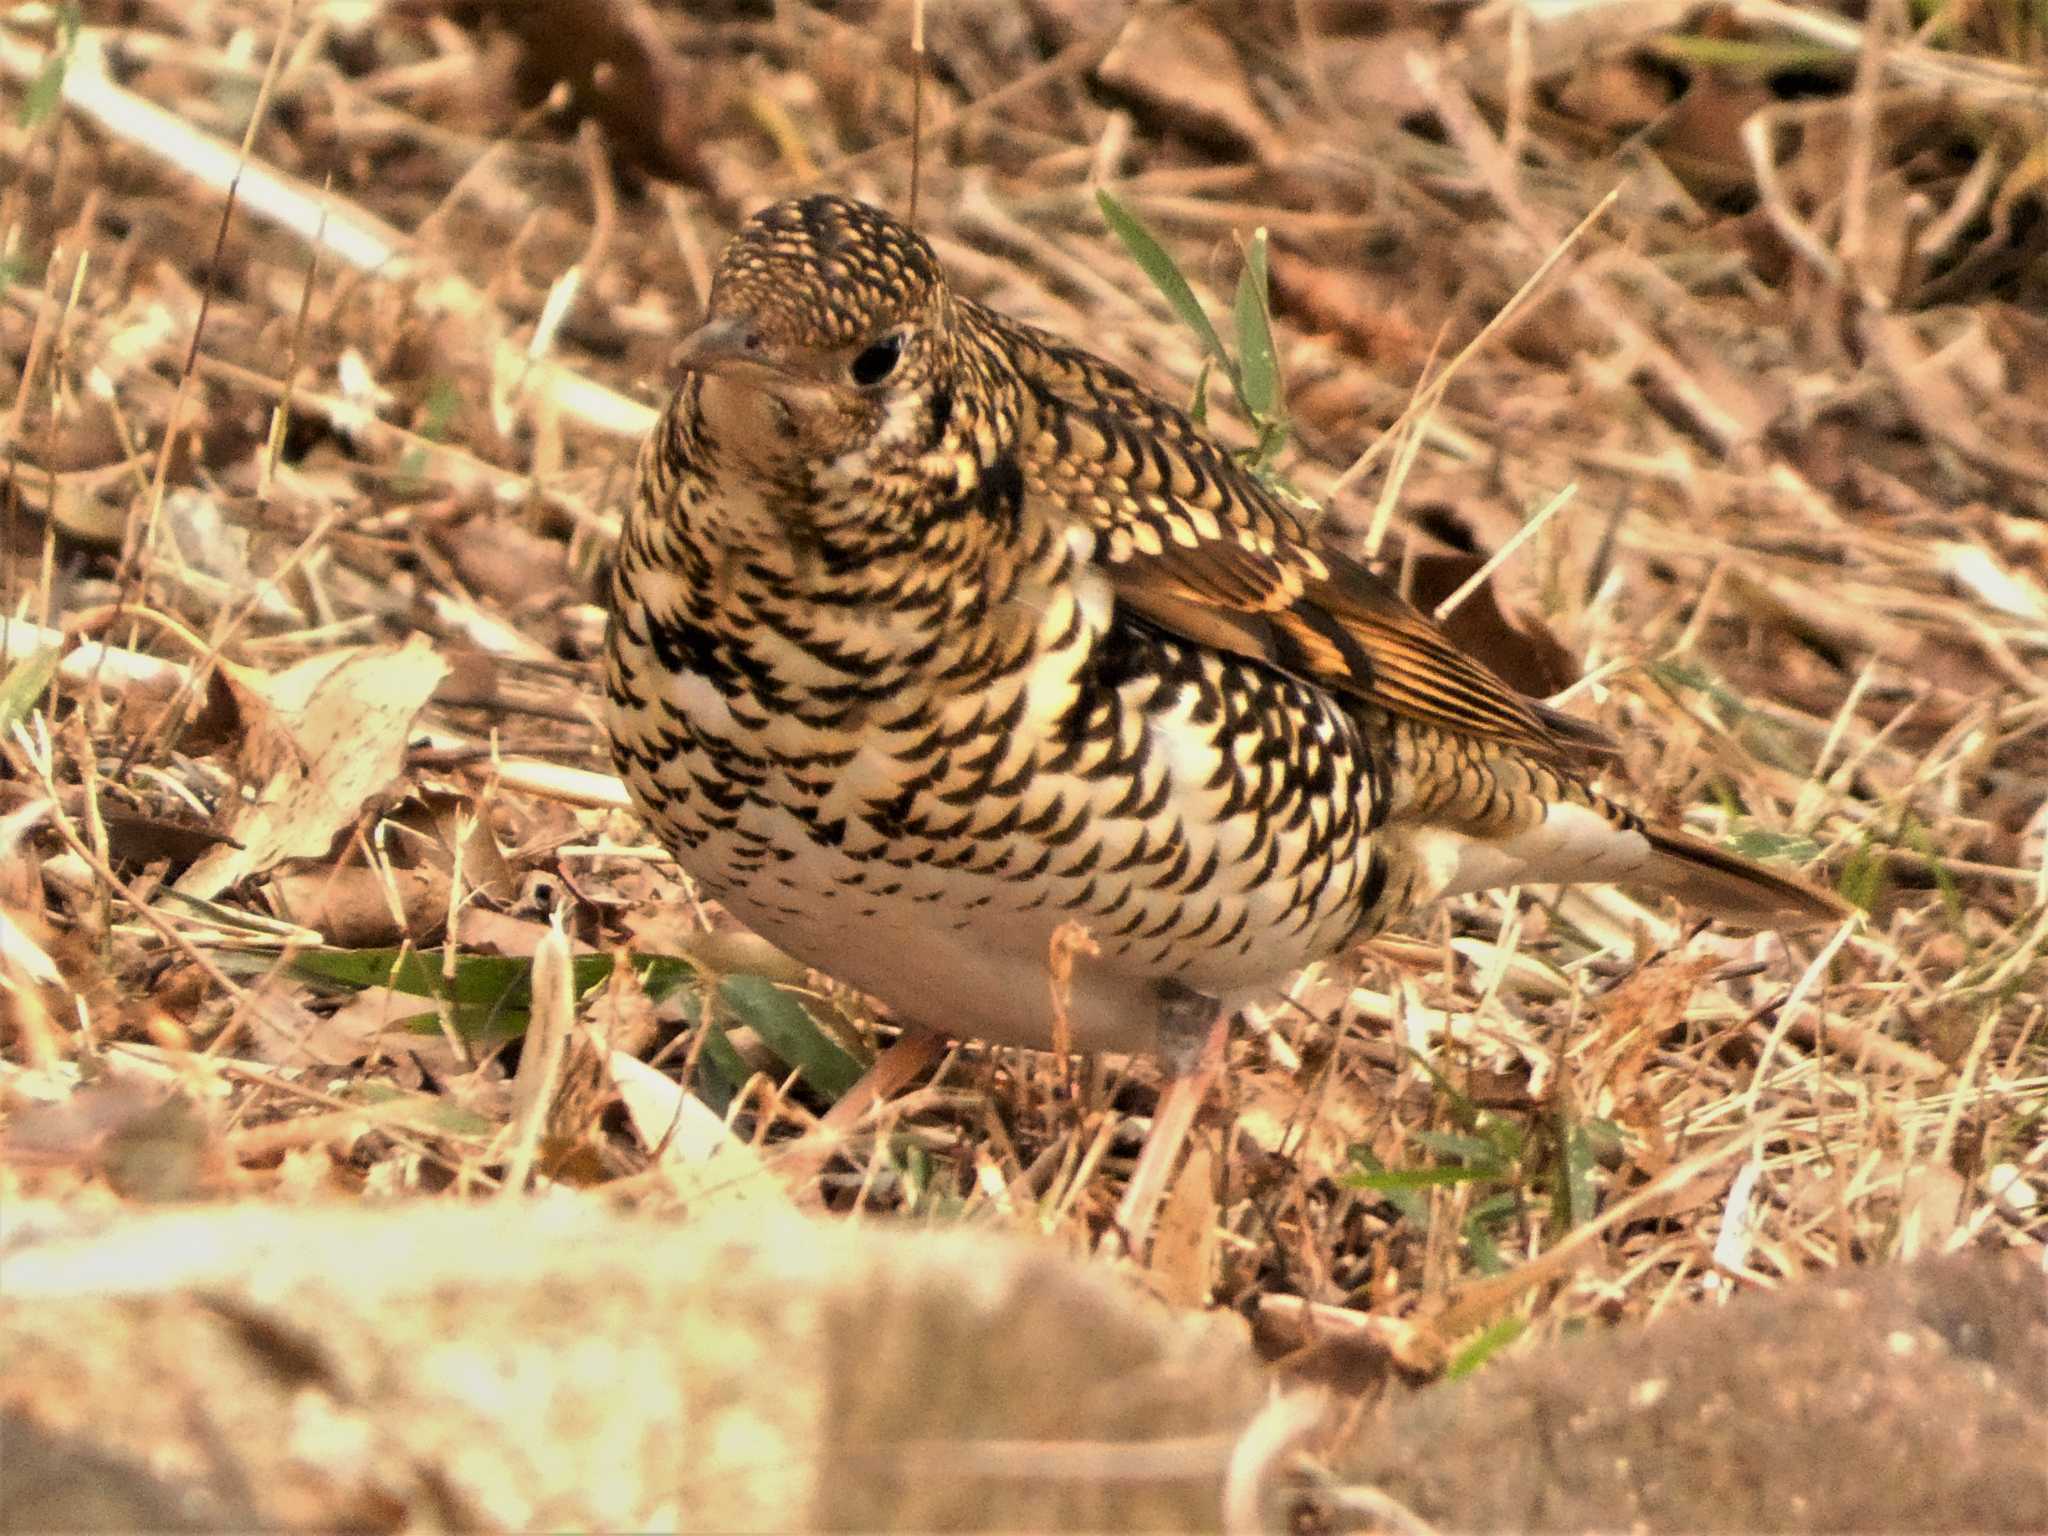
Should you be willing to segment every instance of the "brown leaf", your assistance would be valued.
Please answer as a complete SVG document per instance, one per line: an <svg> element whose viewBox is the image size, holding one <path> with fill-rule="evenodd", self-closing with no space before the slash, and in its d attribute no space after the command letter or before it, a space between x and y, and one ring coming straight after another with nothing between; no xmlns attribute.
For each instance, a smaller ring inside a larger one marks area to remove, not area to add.
<svg viewBox="0 0 2048 1536"><path fill-rule="evenodd" d="M1671 104L1672 90L1669 78L1629 54L1588 57L1557 89L1557 104L1562 111L1591 125L1619 134L1631 133L1654 121Z"/></svg>
<svg viewBox="0 0 2048 1536"><path fill-rule="evenodd" d="M1512 616L1502 607L1496 583L1490 580L1462 601L1442 623L1457 645L1525 695L1541 698L1559 691L1577 679L1581 670L1575 658L1538 620L1518 612ZM1445 552L1419 555L1413 563L1412 592L1416 605L1427 613L1452 594L1485 563L1480 555Z"/></svg>
<svg viewBox="0 0 2048 1536"><path fill-rule="evenodd" d="M1250 152L1263 161L1275 157L1279 138L1252 94L1250 82L1230 40L1189 8L1145 7L1135 11L1118 40L1096 68L1101 84L1126 96L1190 138Z"/></svg>
<svg viewBox="0 0 2048 1536"><path fill-rule="evenodd" d="M501 849L484 808L469 794L437 786L421 789L386 818L419 834L415 844L418 857L408 859L407 863L429 863L452 874L459 858L464 892L479 891L497 903L510 903L518 896L519 880Z"/></svg>
<svg viewBox="0 0 2048 1536"><path fill-rule="evenodd" d="M241 845L212 848L175 883L178 891L206 899L287 859L322 856L372 797L384 792L399 776L412 721L447 669L425 638L415 637L404 645L356 649L316 657L274 676L225 665L241 698L247 735L242 759L264 780L254 798L242 804L225 832Z"/></svg>
<svg viewBox="0 0 2048 1536"><path fill-rule="evenodd" d="M1365 360L1406 369L1426 345L1426 339L1401 311L1378 302L1376 289L1344 267L1318 264L1305 260L1291 260L1270 267L1276 311L1312 330L1335 335Z"/></svg>
<svg viewBox="0 0 2048 1536"><path fill-rule="evenodd" d="M527 104L543 102L559 83L568 87L574 112L597 119L625 160L659 179L703 182L706 171L695 147L711 114L706 99L717 92L718 79L709 69L690 69L672 48L653 9L641 0L553 0L548 4L513 4L495 8L523 45L516 72L516 86Z"/></svg>
<svg viewBox="0 0 2048 1536"><path fill-rule="evenodd" d="M439 868L378 870L358 864L281 875L270 883L282 915L294 923L321 933L328 943L343 947L383 947L409 940L416 944L432 943L441 933L447 920L450 879L445 871Z"/></svg>
<svg viewBox="0 0 2048 1536"><path fill-rule="evenodd" d="M1408 64L1411 52L1433 57L1443 46L1435 29L1411 25L1397 25L1365 36L1325 40L1319 50L1322 71L1341 109L1368 122L1388 123L1433 110L1434 103L1416 79Z"/></svg>
<svg viewBox="0 0 2048 1536"><path fill-rule="evenodd" d="M1744 122L1752 113L1775 104L1777 98L1761 82L1740 80L1715 71L1703 71L1659 125L1654 142L1687 184L1721 190L1748 186L1754 174L1739 135Z"/></svg>

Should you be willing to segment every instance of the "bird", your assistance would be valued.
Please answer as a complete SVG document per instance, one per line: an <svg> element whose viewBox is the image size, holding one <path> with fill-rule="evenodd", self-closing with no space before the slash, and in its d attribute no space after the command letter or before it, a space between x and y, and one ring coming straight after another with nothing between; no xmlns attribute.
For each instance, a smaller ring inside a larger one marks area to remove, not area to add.
<svg viewBox="0 0 2048 1536"><path fill-rule="evenodd" d="M1442 897L1513 885L1624 882L1751 928L1834 922L1849 910L1833 893L1646 818L1594 787L1603 736L1505 683L1178 407L1092 351L956 293L928 241L882 209L830 192L771 203L738 228L715 265L704 320L675 350L673 392L643 445L612 568L605 668L613 760L637 810L704 895L799 961L882 1003L906 1029L894 1079L878 1061L876 1094L912 1077L944 1039L1158 1057L1168 1082L1116 1223L1143 1230L1242 1007ZM1073 924L1087 939L1054 964L1061 931Z"/></svg>

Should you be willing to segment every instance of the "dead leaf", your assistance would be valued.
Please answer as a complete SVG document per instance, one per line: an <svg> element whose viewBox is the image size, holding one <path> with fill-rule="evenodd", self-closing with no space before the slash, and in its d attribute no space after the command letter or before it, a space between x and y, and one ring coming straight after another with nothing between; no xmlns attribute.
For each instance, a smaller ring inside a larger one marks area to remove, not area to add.
<svg viewBox="0 0 2048 1536"><path fill-rule="evenodd" d="M1128 97L1192 139L1221 142L1234 149L1248 150L1264 162L1277 156L1279 137L1252 95L1250 81L1229 38L1191 10L1178 7L1145 7L1135 10L1117 42L1097 66L1096 77L1104 85Z"/></svg>
<svg viewBox="0 0 2048 1536"><path fill-rule="evenodd" d="M1705 70L1675 103L1656 131L1655 144L1684 183L1718 190L1749 185L1753 174L1741 137L1742 124L1755 112L1773 105L1777 99L1763 83Z"/></svg>
<svg viewBox="0 0 2048 1536"><path fill-rule="evenodd" d="M1576 660L1537 618L1521 613L1510 616L1501 603L1497 581L1488 580L1447 616L1443 625L1461 649L1483 661L1487 667L1524 694L1539 698L1558 692L1577 679L1582 671ZM1427 613L1457 590L1486 563L1483 556L1453 553L1420 554L1413 563L1411 599Z"/></svg>
<svg viewBox="0 0 2048 1536"><path fill-rule="evenodd" d="M1398 372L1409 369L1415 356L1427 347L1427 339L1399 308L1384 303L1381 288L1365 283L1348 265L1301 260L1275 264L1270 272L1276 311L1312 330L1333 334L1360 357ZM1364 401L1335 403L1321 412L1313 412L1298 398L1293 402L1298 414L1321 420L1329 430L1354 431L1356 419L1371 407L1369 394ZM1384 227L1384 238L1398 247L1406 238L1391 225ZM1341 374L1334 382L1340 385L1349 381Z"/></svg>
<svg viewBox="0 0 2048 1536"><path fill-rule="evenodd" d="M675 1080L625 1052L613 1051L608 1058L612 1076L637 1136L646 1150L659 1152L659 1161L686 1194L716 1200L769 1201L783 1209L794 1209L787 1192L753 1148L736 1138L716 1113Z"/></svg>
<svg viewBox="0 0 2048 1536"><path fill-rule="evenodd" d="M1673 91L1669 78L1635 55L1618 53L1588 58L1557 86L1557 104L1561 111L1591 125L1618 134L1633 133L1653 121L1670 106Z"/></svg>
<svg viewBox="0 0 2048 1536"><path fill-rule="evenodd" d="M1320 49L1321 66L1337 105L1367 123L1391 123L1432 110L1433 102L1416 81L1407 63L1411 53L1433 54L1443 47L1435 29L1414 25L1395 25L1361 37L1324 39Z"/></svg>
<svg viewBox="0 0 2048 1536"><path fill-rule="evenodd" d="M407 939L419 945L434 942L446 925L450 884L447 874L439 869L375 869L358 864L279 876L271 884L281 915L302 927L319 932L329 944L350 948L390 946Z"/></svg>
<svg viewBox="0 0 2048 1536"><path fill-rule="evenodd" d="M431 1011L433 1001L379 987L366 989L329 1014L291 1002L282 985L273 984L248 1015L252 1056L275 1067L302 1068L310 1064L342 1068L368 1059L379 1052L379 1041L399 1020Z"/></svg>
<svg viewBox="0 0 2048 1536"><path fill-rule="evenodd" d="M574 110L598 120L624 159L657 178L702 182L705 170L696 146L711 112L710 99L719 84L714 72L699 65L690 68L670 43L654 10L642 0L558 0L546 5L516 4L494 8L523 44L515 78L520 97L532 105L545 100L558 84L568 87Z"/></svg>
<svg viewBox="0 0 2048 1536"><path fill-rule="evenodd" d="M321 857L371 798L385 791L399 775L412 722L447 669L422 636L399 646L356 649L311 659L272 677L238 667L230 669L231 682L241 696L249 737L244 759L267 765L266 781L224 831L242 846L212 848L175 883L182 893L209 900L242 880L288 859Z"/></svg>

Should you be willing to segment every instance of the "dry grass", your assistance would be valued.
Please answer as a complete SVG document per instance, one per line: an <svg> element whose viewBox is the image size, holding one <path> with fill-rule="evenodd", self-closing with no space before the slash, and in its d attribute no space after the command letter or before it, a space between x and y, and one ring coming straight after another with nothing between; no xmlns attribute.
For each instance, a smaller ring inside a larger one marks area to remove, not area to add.
<svg viewBox="0 0 2048 1536"><path fill-rule="evenodd" d="M1307 3L1262 34L1223 9L1150 13L1151 36L1076 31L1053 2L933 7L920 220L966 291L1091 343L1183 396L1198 355L1099 224L1090 183L1112 183L1212 296L1236 280L1235 234L1267 228L1296 447L1287 472L1434 604L1569 484L1575 494L1463 609L1470 641L1570 700L1627 744L1617 775L1644 804L1839 879L1871 916L1837 935L1731 940L1607 892L1462 902L1299 984L1239 1037L1230 1100L1169 1199L1148 1273L1176 1303L1238 1306L1280 1351L1325 1328L1392 1327L1422 1365L1504 1317L1560 1325L1926 1249L2048 1244L2048 232L2040 39L1999 34L1995 7L1923 31L1748 0L1691 32L1623 34L1600 6L1545 27ZM673 1082L701 1083L774 1168L824 1104L785 1064L808 1051L814 1080L873 1048L876 1023L856 998L818 1001L824 1039L748 978L804 979L702 907L621 807L597 723L598 576L667 347L700 305L711 253L744 206L813 183L902 206L908 175L907 8L709 7L691 18L588 2L552 41L456 9L274 6L219 0L80 35L58 105L0 126L0 349L20 383L0 398L7 673L0 775L0 1189L92 1201L243 1193L467 1196L540 1177L667 1205L722 1134ZM1101 1236L1155 1081L1143 1062L1121 1070L964 1049L795 1194L802 1200L1051 1233L1085 1251ZM451 980L492 954L535 961L535 1048L492 1044L484 1007L313 987L298 956L322 943L414 948ZM1611 187L1622 195L1521 310L1380 448L1381 435ZM52 9L28 6L0 21L0 71L21 101L63 44ZM708 983L667 994L569 962L625 949L691 960ZM581 67L586 46L623 88L521 105L520 81Z"/></svg>

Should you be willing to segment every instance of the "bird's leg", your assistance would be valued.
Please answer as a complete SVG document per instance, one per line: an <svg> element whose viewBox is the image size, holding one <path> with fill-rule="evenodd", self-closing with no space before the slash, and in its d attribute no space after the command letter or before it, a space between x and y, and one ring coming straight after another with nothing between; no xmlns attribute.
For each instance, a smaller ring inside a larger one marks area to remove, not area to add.
<svg viewBox="0 0 2048 1536"><path fill-rule="evenodd" d="M822 1118L815 1129L790 1146L778 1162L795 1185L801 1188L822 1170L847 1134L857 1127L875 1107L895 1095L942 1057L949 1044L944 1036L907 1026L897 1040L878 1054L874 1062Z"/></svg>
<svg viewBox="0 0 2048 1536"><path fill-rule="evenodd" d="M1159 1004L1158 1053L1167 1078L1148 1133L1115 1218L1114 1239L1134 1255L1142 1252L1173 1167L1192 1128L1194 1119L1222 1069L1230 1015L1220 1003L1169 979L1158 984Z"/></svg>

